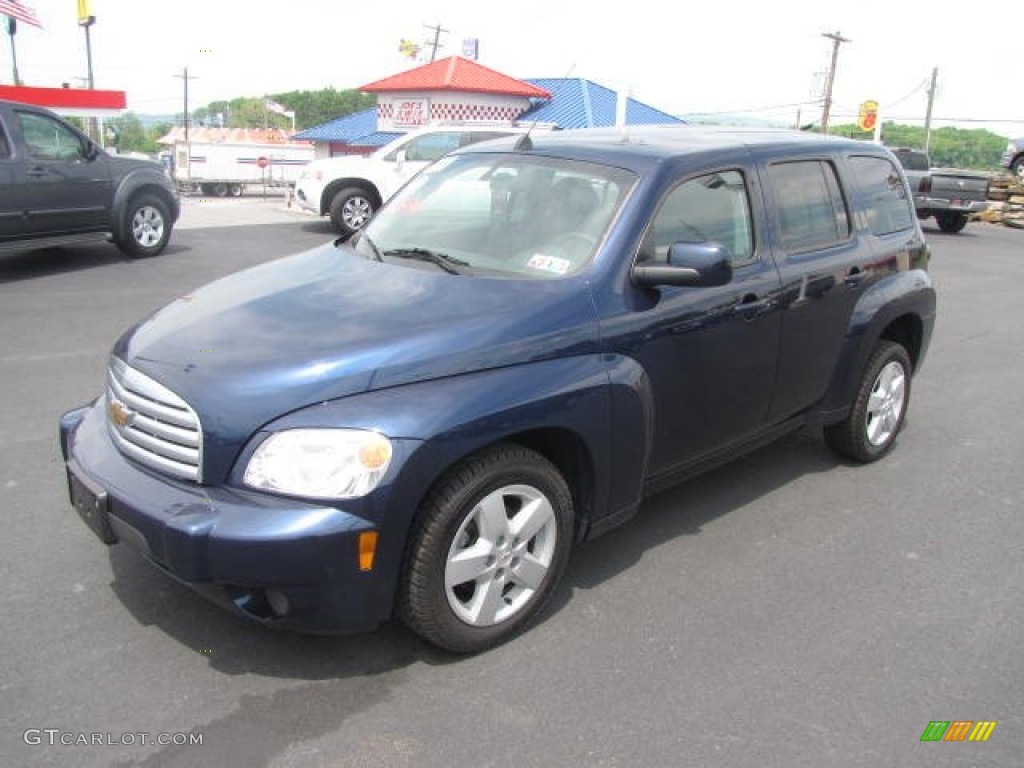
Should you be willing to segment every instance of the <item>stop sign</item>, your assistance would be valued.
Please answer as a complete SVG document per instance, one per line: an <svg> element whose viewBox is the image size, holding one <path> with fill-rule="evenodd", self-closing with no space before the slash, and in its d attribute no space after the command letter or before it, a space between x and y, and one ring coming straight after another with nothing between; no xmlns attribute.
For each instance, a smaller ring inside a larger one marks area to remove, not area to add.
<svg viewBox="0 0 1024 768"><path fill-rule="evenodd" d="M264 156L260 156L257 160L257 164L259 168L266 168L269 164L268 158Z"/></svg>

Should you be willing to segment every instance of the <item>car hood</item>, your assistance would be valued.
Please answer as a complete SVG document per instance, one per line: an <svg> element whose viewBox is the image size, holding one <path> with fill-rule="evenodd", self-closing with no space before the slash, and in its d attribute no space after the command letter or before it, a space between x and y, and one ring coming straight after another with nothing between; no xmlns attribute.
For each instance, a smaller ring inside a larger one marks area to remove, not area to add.
<svg viewBox="0 0 1024 768"><path fill-rule="evenodd" d="M551 357L590 351L597 345L597 330L591 296L582 279L524 281L450 275L421 262L385 263L365 260L346 247L329 245L238 273L179 298L125 334L113 349L116 356L174 391L197 411L208 437L222 444L239 444L267 422L302 407L371 390Z"/></svg>

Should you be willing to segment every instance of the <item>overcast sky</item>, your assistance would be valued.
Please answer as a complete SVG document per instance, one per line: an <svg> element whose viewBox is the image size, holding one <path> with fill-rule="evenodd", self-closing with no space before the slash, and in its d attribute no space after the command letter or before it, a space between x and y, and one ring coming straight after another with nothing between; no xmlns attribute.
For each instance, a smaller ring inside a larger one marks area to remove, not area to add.
<svg viewBox="0 0 1024 768"><path fill-rule="evenodd" d="M834 89L833 122L851 122L862 100L879 100L883 119L923 123L932 68L939 68L935 114L938 126L985 127L1005 136L1024 136L1024 101L1021 97L1019 33L1022 17L1004 0L954 8L934 0L737 1L690 4L656 0L599 3L570 0L435 0L359 2L336 0L90 0L97 21L91 31L95 87L127 91L129 110L147 113L180 113L183 99L181 72L187 66L196 79L190 82L190 106L197 107L214 100L303 89L354 88L416 65L396 50L402 37L422 43L434 35L425 25L444 26L438 57L460 53L464 37L480 39L480 63L516 78L579 76L615 89L629 88L634 97L673 114L734 113L788 122L821 118L820 100L833 44L821 34L837 31L852 41L841 45ZM28 85L80 84L87 72L84 32L77 26L77 0L21 0L37 12L44 29L21 25L15 41L21 78ZM0 83L13 83L9 40L4 34Z"/></svg>

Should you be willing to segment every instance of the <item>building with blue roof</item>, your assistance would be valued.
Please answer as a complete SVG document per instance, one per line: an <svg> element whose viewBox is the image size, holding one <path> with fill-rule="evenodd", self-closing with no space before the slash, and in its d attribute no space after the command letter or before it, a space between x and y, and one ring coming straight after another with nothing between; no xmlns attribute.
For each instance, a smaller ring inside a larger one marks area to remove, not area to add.
<svg viewBox="0 0 1024 768"><path fill-rule="evenodd" d="M465 58L452 56L364 86L358 90L378 94L378 106L303 130L292 138L315 142L318 157L345 154L364 154L388 143L406 131L430 124L505 124L534 122L562 129L613 126L616 122L618 93L584 78L541 78L529 80L516 80ZM628 97L625 118L626 125L678 123L686 121Z"/></svg>

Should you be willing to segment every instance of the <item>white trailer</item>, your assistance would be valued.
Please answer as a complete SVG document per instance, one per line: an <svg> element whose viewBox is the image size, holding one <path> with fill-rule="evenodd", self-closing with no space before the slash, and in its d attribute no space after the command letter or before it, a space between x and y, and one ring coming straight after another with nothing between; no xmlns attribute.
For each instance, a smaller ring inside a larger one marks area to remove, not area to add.
<svg viewBox="0 0 1024 768"><path fill-rule="evenodd" d="M290 186L296 182L304 166L314 159L315 150L312 144L300 142L278 142L274 143L179 141L174 143L170 172L180 187L212 196L241 196L245 185Z"/></svg>

